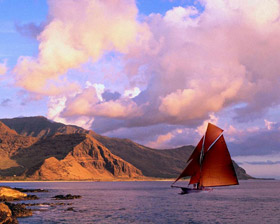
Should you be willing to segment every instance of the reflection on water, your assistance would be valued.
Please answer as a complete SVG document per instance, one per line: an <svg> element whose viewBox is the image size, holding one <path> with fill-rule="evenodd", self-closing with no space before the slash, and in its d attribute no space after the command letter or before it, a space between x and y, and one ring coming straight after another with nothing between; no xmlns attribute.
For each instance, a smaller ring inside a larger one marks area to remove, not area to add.
<svg viewBox="0 0 280 224"><path fill-rule="evenodd" d="M32 217L18 219L20 223L78 223L82 224L87 223L280 223L280 181L253 181L242 181L239 186L224 187L218 188L213 191L196 194L183 195L179 195L180 190L170 188L171 182L37 182L15 183L1 183L1 185L6 185L14 187L31 188L38 188L49 189L48 193L35 193L40 199L36 202L48 202L50 203L57 202L50 198L58 194L77 194L82 195L82 199L63 201L72 205L43 206L31 207L37 209Z"/></svg>

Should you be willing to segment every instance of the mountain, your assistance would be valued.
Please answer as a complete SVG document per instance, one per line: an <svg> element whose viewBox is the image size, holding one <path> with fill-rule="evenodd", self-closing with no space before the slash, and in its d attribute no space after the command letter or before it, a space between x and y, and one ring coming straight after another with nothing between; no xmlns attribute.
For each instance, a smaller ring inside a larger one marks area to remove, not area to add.
<svg viewBox="0 0 280 224"><path fill-rule="evenodd" d="M1 141L0 146L0 176L8 178L12 176L20 179L41 180L108 180L126 178L138 178L143 176L141 171L119 157L113 154L104 146L90 135L83 133L64 134L58 133L48 136L47 134L41 135L44 131L25 132L27 133L37 133L40 137L27 136L16 133L1 122L0 123L0 137ZM44 133L51 133L50 129ZM27 129L23 128L22 130L24 133ZM54 127L57 128L56 124Z"/></svg>
<svg viewBox="0 0 280 224"><path fill-rule="evenodd" d="M7 127L15 131L17 135L37 139L35 144L24 149L19 150L10 158L20 166L25 167L24 172L16 174L37 179L47 179L51 178L60 179L66 179L70 177L73 179L93 179L93 176L100 180L104 177L140 177L142 173L147 177L175 178L185 166L187 160L194 148L193 146L185 146L174 149L159 150L150 148L136 143L128 139L110 138L76 126L53 122L44 117L25 117L27 118L0 119ZM247 179L251 178L246 171L234 163L237 175L239 179ZM28 161L37 162L36 165L30 166ZM108 157L120 162L109 162ZM80 172L84 173L84 177L79 176ZM107 154L106 160L101 156ZM93 152L88 148L94 148ZM93 154L99 155L93 158ZM0 169L0 175L4 172ZM99 164L104 164L101 168ZM56 170L51 168L56 166ZM117 163L116 167L112 164ZM94 170L91 165L94 164ZM81 150L81 143L83 146ZM97 166L99 169L95 170Z"/></svg>
<svg viewBox="0 0 280 224"><path fill-rule="evenodd" d="M15 152L21 148L28 147L35 143L38 139L33 137L27 136L22 136L18 134L15 130L11 130L11 129L1 122L0 123L0 170L0 176L2 171L4 172L11 167L15 167L19 166L16 161L15 161L10 158Z"/></svg>

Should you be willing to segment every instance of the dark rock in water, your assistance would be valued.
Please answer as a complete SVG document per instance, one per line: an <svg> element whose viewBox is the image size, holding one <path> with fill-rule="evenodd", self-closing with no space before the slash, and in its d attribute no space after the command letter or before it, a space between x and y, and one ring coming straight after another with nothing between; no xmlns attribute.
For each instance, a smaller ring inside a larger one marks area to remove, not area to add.
<svg viewBox="0 0 280 224"><path fill-rule="evenodd" d="M29 189L19 188L15 188L13 189L17 190L21 192L26 192L24 193L29 192L33 193L36 192L48 192L48 190L44 189Z"/></svg>
<svg viewBox="0 0 280 224"><path fill-rule="evenodd" d="M35 195L28 195L22 200L35 200L40 199Z"/></svg>
<svg viewBox="0 0 280 224"><path fill-rule="evenodd" d="M51 198L54 198L56 200L68 200L81 198L81 196L79 195L74 195L69 194L65 195L57 195Z"/></svg>
<svg viewBox="0 0 280 224"><path fill-rule="evenodd" d="M2 203L0 203L0 223L7 224L18 224L18 222L16 218L12 215L12 211L10 209L6 204Z"/></svg>
<svg viewBox="0 0 280 224"><path fill-rule="evenodd" d="M15 217L25 217L32 216L32 212L31 209L27 209L25 205L21 204L15 204L7 202L4 203L9 207L9 208L12 212L12 215Z"/></svg>

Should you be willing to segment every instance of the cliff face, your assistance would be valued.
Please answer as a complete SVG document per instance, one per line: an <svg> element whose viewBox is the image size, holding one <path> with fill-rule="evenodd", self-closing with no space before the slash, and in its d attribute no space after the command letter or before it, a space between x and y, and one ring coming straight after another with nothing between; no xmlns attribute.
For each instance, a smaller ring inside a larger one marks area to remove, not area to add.
<svg viewBox="0 0 280 224"><path fill-rule="evenodd" d="M11 129L1 122L0 123L0 175L5 175L9 173L11 171L18 168L16 167L19 167L19 165L16 161L11 159L11 155L12 157L16 151L17 152L19 149L28 147L35 143L38 139L33 137L25 136L18 135L16 131Z"/></svg>
<svg viewBox="0 0 280 224"><path fill-rule="evenodd" d="M193 146L186 146L175 149L158 150L149 148L138 144L130 140L126 139L111 138L99 135L94 132L75 126L52 122L43 117L31 117L27 118L3 119L1 121L20 138L28 137L33 144L26 144L25 148L15 147L14 151L9 159L18 166L8 170L11 176L12 173L29 178L46 180L51 179L72 180L93 179L127 178L134 177L140 177L142 173L146 176L152 177L173 178L177 177L185 166L188 158L194 148ZM234 163L237 175L239 179L247 179L251 178L246 171ZM8 171L0 168L0 176Z"/></svg>
<svg viewBox="0 0 280 224"><path fill-rule="evenodd" d="M64 134L58 133L51 135L41 134L44 133L53 133L52 129L48 127L47 131L37 129L36 132L32 132L26 124L24 129L21 129L25 135L33 135L38 137L25 136L17 134L14 130L12 130L2 123L0 123L0 137L1 141L0 146L0 176L8 178L13 177L21 179L44 180L109 180L117 178L135 178L142 177L141 171L119 157L113 154L103 145L91 136L84 133ZM68 133L70 128L61 127Z"/></svg>
<svg viewBox="0 0 280 224"><path fill-rule="evenodd" d="M59 135L52 138L53 146L59 141L59 145L53 148L61 149L60 154L56 152L49 153L46 159L41 162L38 169L30 168L27 172L28 177L32 179L49 180L49 179L62 180L102 180L118 178L134 178L141 177L142 175L141 171L137 169L133 166L120 158L114 155L105 147L90 136L82 134L73 134L69 135ZM71 146L64 146L70 143Z"/></svg>

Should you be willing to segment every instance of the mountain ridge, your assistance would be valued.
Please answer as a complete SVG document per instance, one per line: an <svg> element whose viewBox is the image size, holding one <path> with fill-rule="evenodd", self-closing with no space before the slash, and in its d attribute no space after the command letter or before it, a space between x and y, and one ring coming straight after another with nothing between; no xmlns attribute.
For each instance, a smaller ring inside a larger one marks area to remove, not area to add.
<svg viewBox="0 0 280 224"><path fill-rule="evenodd" d="M137 177L141 177L142 174L147 177L174 178L179 175L179 174L185 166L186 162L195 147L190 145L172 149L159 150L150 148L139 144L127 139L112 138L100 135L91 130L87 130L77 126L64 124L51 121L44 117L41 116L35 117L4 119L0 119L7 127L16 131L16 133L22 136L34 138L42 142L59 135L64 136L76 135L85 136L93 141L98 142L101 146L120 159L128 163L126 173L126 178ZM56 157L50 159L50 155L45 162L35 169L32 175L34 174L33 178L41 178L38 170L43 166L41 170L42 171L50 173L50 165L57 166L61 169L66 166L65 163L67 162L71 164L71 161L61 161L68 156L63 154L63 158L58 157L62 150L55 152L59 154L56 156L62 160L55 161ZM247 174L245 170L240 167L234 162L234 166L236 170L239 179L249 179L253 178ZM77 162L79 156L74 158ZM61 173L55 177L63 176ZM75 178L79 179L77 174ZM56 144L57 149L60 147ZM12 159L17 157L15 155ZM49 145L55 145L53 143Z"/></svg>

